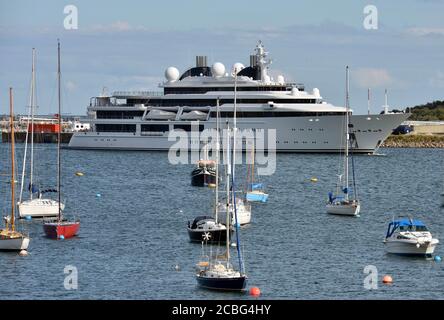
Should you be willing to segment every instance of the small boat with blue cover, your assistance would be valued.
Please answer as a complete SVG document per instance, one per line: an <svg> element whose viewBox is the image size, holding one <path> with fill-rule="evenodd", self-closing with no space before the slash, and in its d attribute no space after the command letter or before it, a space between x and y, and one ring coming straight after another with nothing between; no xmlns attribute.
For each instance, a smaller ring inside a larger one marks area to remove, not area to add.
<svg viewBox="0 0 444 320"><path fill-rule="evenodd" d="M439 240L433 237L431 233L422 221L409 218L400 218L389 223L384 243L385 244L387 253L403 255L412 255L429 257L433 254L437 244L439 243Z"/></svg>

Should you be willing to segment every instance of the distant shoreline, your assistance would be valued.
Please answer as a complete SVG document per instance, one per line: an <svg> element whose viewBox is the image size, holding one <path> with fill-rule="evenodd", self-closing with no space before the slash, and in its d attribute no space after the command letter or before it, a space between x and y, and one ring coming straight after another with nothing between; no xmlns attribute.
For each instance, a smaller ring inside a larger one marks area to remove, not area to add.
<svg viewBox="0 0 444 320"><path fill-rule="evenodd" d="M390 148L444 148L444 135L416 135L410 134L408 135L392 135L387 138L384 142L381 147Z"/></svg>

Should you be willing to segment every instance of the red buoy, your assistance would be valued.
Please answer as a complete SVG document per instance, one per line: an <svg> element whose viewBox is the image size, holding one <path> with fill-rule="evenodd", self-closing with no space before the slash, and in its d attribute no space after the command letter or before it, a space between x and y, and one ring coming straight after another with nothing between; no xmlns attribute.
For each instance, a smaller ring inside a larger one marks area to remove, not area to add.
<svg viewBox="0 0 444 320"><path fill-rule="evenodd" d="M385 275L383 278L383 283L386 284L391 284L393 281L392 277L389 275Z"/></svg>
<svg viewBox="0 0 444 320"><path fill-rule="evenodd" d="M256 297L260 296L261 293L259 288L257 287L251 287L250 290L250 295Z"/></svg>

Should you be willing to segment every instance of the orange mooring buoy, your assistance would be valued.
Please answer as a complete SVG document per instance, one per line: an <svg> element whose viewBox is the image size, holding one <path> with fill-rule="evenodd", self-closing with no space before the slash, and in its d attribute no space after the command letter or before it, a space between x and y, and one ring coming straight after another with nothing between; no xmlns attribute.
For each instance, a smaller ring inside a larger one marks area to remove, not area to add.
<svg viewBox="0 0 444 320"><path fill-rule="evenodd" d="M250 290L250 295L256 297L260 296L261 293L259 288L257 287L251 287Z"/></svg>
<svg viewBox="0 0 444 320"><path fill-rule="evenodd" d="M382 278L384 279L382 280L384 284L391 284L393 281L392 277L390 275L386 275Z"/></svg>

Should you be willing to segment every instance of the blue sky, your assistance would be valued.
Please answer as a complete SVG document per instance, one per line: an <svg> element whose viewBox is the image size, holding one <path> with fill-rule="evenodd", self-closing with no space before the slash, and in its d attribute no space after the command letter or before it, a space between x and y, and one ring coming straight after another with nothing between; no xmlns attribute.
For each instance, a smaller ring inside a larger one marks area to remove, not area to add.
<svg viewBox="0 0 444 320"><path fill-rule="evenodd" d="M344 69L347 64L351 67L351 104L356 113L365 113L367 108L367 87L372 87L372 110L380 113L385 88L389 89L389 104L396 109L444 98L444 0L365 1L353 0L331 1L231 1L194 0L182 1L13 1L0 0L0 114L6 113L8 104L7 90L10 85L15 88L16 113L24 113L29 89L32 46L37 49L37 92L40 113L56 113L56 39L60 37L62 44L62 61L64 113L85 114L89 98L100 93L105 86L110 92L120 90L159 90L156 85L162 81L165 68L172 65L183 71L194 64L194 55L208 55L210 64L218 60L229 67L236 62L248 63L248 57L259 39L263 41L273 60L273 74L283 74L287 79L304 83L309 90L318 86L324 99L338 105L344 103ZM64 30L64 5L74 4L78 9L78 30ZM364 7L371 4L378 8L378 30L367 30L363 27Z"/></svg>

